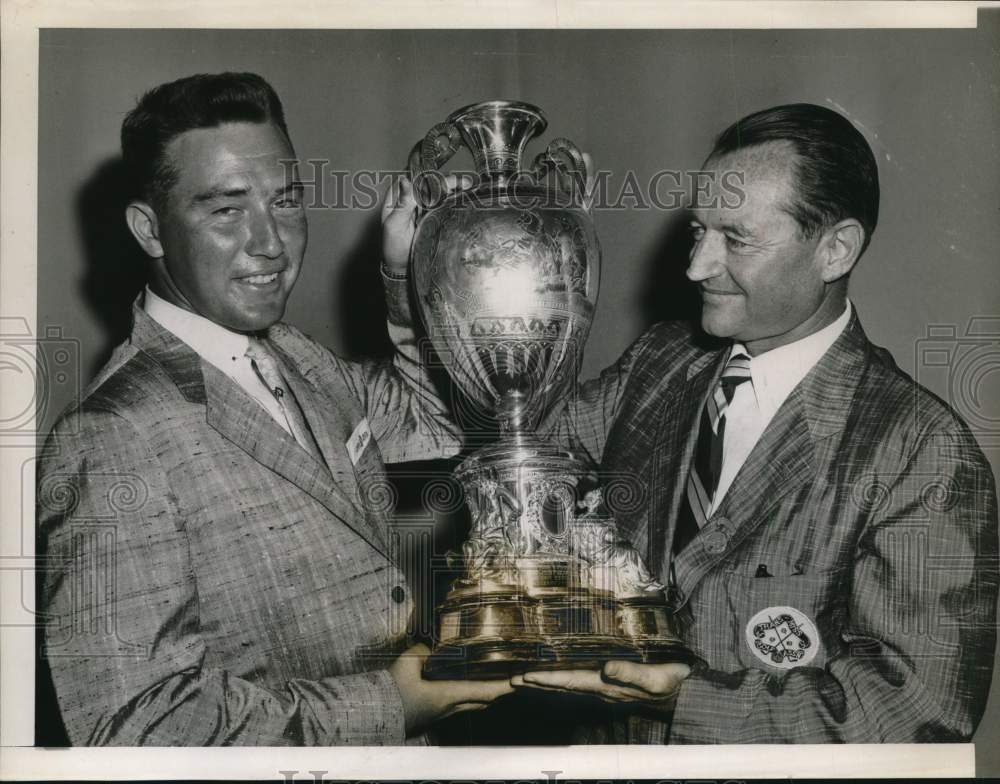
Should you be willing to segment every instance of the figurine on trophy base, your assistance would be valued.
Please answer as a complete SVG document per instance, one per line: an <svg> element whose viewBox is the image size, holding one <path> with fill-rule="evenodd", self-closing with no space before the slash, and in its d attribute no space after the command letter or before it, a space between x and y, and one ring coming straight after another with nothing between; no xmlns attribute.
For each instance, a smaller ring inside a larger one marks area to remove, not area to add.
<svg viewBox="0 0 1000 784"><path fill-rule="evenodd" d="M417 189L442 178L439 168L464 144L472 151L480 181L441 198L418 221L411 255L417 303L438 356L448 358L448 372L466 395L497 417L501 430L497 443L474 452L455 470L472 516L470 535L457 556L462 573L438 608L436 645L425 666L425 677L437 679L506 677L529 669L598 667L611 658L648 662L689 661L692 657L675 634L661 584L650 575L638 553L622 537L603 502L592 467L576 455L540 438L533 430L543 413L572 389L596 304L601 253L591 217L582 200L586 169L582 154L567 139L555 139L535 160L530 171L521 170L521 156L528 141L547 127L539 108L523 103L496 101L466 106L432 129L411 156L410 171Z"/></svg>

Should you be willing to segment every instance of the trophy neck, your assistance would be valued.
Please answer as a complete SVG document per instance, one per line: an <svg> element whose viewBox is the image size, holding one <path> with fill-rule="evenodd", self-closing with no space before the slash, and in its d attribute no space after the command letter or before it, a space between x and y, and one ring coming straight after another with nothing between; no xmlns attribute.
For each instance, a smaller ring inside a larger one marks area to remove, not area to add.
<svg viewBox="0 0 1000 784"><path fill-rule="evenodd" d="M522 153L529 140L545 130L547 121L539 108L529 104L507 101L491 101L471 105L460 109L449 116L448 121L458 128L464 141L472 152L477 171L481 178L505 180L519 172Z"/></svg>
<svg viewBox="0 0 1000 784"><path fill-rule="evenodd" d="M534 431L539 414L537 405L531 406L531 400L525 393L519 390L509 390L503 394L496 410L501 435L504 441L511 442L521 441L528 437Z"/></svg>

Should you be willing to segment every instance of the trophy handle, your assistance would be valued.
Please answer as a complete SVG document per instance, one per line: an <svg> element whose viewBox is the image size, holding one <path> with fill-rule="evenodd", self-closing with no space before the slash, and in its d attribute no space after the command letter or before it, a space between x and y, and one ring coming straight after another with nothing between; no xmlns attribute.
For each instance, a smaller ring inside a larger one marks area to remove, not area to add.
<svg viewBox="0 0 1000 784"><path fill-rule="evenodd" d="M424 138L415 144L408 159L408 166L410 178L418 192L421 201L424 205L434 203L434 186L440 186L439 178L422 176L430 171L439 174L439 168L452 158L462 142L461 132L453 123L443 122L432 127ZM429 181L435 180L434 185Z"/></svg>
<svg viewBox="0 0 1000 784"><path fill-rule="evenodd" d="M460 146L462 139L459 129L453 124L448 122L442 122L430 129L420 144L421 167L423 170L438 169L448 161L453 156Z"/></svg>
<svg viewBox="0 0 1000 784"><path fill-rule="evenodd" d="M552 171L556 173L562 186L569 182L569 190L576 192L583 192L587 184L588 173L585 159L577 146L568 139L560 137L552 140L543 152L539 153L533 163L533 172L538 179L544 177L547 172Z"/></svg>

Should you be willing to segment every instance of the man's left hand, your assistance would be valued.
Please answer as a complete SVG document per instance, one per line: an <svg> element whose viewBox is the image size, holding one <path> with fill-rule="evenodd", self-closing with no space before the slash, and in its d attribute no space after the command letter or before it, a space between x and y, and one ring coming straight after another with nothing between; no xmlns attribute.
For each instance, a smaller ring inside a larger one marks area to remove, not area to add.
<svg viewBox="0 0 1000 784"><path fill-rule="evenodd" d="M398 183L393 183L386 195L381 214L383 233L383 262L387 271L397 275L405 275L407 271L410 247L414 233L417 214L417 205L411 181L404 176Z"/></svg>
<svg viewBox="0 0 1000 784"><path fill-rule="evenodd" d="M386 195L381 212L381 217L383 232L383 263L387 272L399 276L406 276L408 268L410 250L419 213L418 204L412 181L404 176L392 183ZM468 176L445 175L442 183L449 193L461 188L471 187L473 179Z"/></svg>
<svg viewBox="0 0 1000 784"><path fill-rule="evenodd" d="M679 663L657 664L643 664L625 661L608 661L600 671L582 670L561 670L528 672L510 679L511 685L517 688L530 688L548 691L591 694L607 702L620 703L647 703L661 709L669 710L673 708L681 685L691 672L689 665Z"/></svg>

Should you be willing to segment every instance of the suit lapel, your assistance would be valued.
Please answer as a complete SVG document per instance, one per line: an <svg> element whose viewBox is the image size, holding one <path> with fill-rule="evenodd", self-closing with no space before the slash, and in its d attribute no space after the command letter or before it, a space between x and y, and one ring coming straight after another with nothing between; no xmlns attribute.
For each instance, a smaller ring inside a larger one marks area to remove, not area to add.
<svg viewBox="0 0 1000 784"><path fill-rule="evenodd" d="M702 355L693 361L687 371L686 378L676 390L668 390L659 418L657 431L663 434L657 444L648 481L654 493L654 503L650 520L649 554L652 568L666 576L664 565L668 564L679 508L684 497L687 477L697 441L697 425L708 393L718 378L724 363L725 352Z"/></svg>
<svg viewBox="0 0 1000 784"><path fill-rule="evenodd" d="M767 427L734 479L717 511L712 515L710 523L675 559L675 576L682 595L688 596L708 571L727 556L767 519L769 511L775 507L784 496L797 490L813 476L813 445L803 409L801 392L795 389ZM704 536L716 536L719 530L726 536L724 548L705 546Z"/></svg>
<svg viewBox="0 0 1000 784"><path fill-rule="evenodd" d="M314 459L254 400L226 375L209 363L203 361L193 349L154 322L137 304L133 310L134 323L131 341L137 348L152 357L172 379L187 401L205 405L207 424L254 459L309 494L377 550L386 556L384 541L367 522L365 514L332 478L329 470ZM323 420L312 417L307 412L306 417L313 423ZM329 453L320 441L325 456Z"/></svg>
<svg viewBox="0 0 1000 784"><path fill-rule="evenodd" d="M376 549L384 553L384 542L376 535L368 524L364 513L344 490L342 482L335 481L327 467L319 463L307 452L255 401L220 371L205 362L206 415L208 424L223 436L245 451L254 459L297 486L318 501Z"/></svg>
<svg viewBox="0 0 1000 784"><path fill-rule="evenodd" d="M387 547L386 532L368 502L368 496L378 498L385 480L384 468L375 456L375 443L370 443L353 465L346 445L355 430L355 420L361 421L363 413L346 384L338 384L336 378L330 378L326 396L317 395L309 381L298 372L298 365L286 341L273 343L288 370L287 380L313 432L335 487L351 491L350 500L358 511L358 519L363 520L370 537L375 538L383 550ZM346 414L344 408L354 408L353 417ZM340 405L331 404L335 398ZM377 467L372 464L373 459L378 463Z"/></svg>
<svg viewBox="0 0 1000 784"><path fill-rule="evenodd" d="M349 423L338 408L321 402L309 384L295 369L294 360L282 349L276 347L283 360L286 379L312 431L323 458L325 465L335 480L354 479L344 475L344 466L349 465L349 458L345 445L346 440L350 434Z"/></svg>

